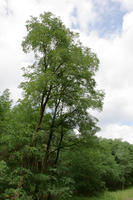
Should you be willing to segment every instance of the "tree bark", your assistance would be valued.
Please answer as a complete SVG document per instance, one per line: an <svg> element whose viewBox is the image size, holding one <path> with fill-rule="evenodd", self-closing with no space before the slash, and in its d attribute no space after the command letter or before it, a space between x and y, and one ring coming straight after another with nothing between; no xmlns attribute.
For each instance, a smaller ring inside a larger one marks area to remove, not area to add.
<svg viewBox="0 0 133 200"><path fill-rule="evenodd" d="M42 121L44 112L47 104L49 100L52 88L52 86L50 86L48 93L46 97L45 101L44 103L45 93L42 94L41 104L40 109L40 113L37 124L36 124L35 128L35 132L38 132L40 125Z"/></svg>
<svg viewBox="0 0 133 200"><path fill-rule="evenodd" d="M59 144L57 150L57 152L55 161L54 165L55 164L56 166L59 159L59 156L61 148L64 135L63 132L63 124L61 124L61 134Z"/></svg>
<svg viewBox="0 0 133 200"><path fill-rule="evenodd" d="M38 132L39 128L43 118L43 113L44 115L45 108L49 99L49 94L46 98L46 99L43 105L42 103L40 109L40 114L38 120L38 121L35 128L35 132ZM44 101L44 96L43 99Z"/></svg>
<svg viewBox="0 0 133 200"><path fill-rule="evenodd" d="M53 131L54 127L55 121L57 111L60 101L61 100L59 100L55 108L54 114L51 125L50 130L49 138L48 139L46 151L44 159L44 167L43 165L44 170L46 170L48 165L49 153L52 140L54 129Z"/></svg>

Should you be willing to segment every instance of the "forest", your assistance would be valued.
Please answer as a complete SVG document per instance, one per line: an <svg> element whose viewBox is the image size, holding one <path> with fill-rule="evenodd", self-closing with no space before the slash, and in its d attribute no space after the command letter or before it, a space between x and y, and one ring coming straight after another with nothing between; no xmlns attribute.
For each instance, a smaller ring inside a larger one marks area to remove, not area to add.
<svg viewBox="0 0 133 200"><path fill-rule="evenodd" d="M98 90L95 75L99 67L99 60L96 54L92 52L90 48L83 46L79 39L79 35L66 28L62 21L51 13L47 11L38 18L32 16L26 23L27 34L22 42L23 52L28 53L32 52L34 55L34 59L31 65L22 68L24 81L18 86L23 90L22 97L15 105L10 97L10 91L7 89L0 94L0 200L65 200L74 199L74 196L85 196L89 197L94 196L105 191L115 191L119 189L123 190L133 185L133 145L118 139L113 140L109 139L98 138L96 134L100 129L97 124L98 119L91 115L92 110L102 111L104 95L103 90Z"/></svg>

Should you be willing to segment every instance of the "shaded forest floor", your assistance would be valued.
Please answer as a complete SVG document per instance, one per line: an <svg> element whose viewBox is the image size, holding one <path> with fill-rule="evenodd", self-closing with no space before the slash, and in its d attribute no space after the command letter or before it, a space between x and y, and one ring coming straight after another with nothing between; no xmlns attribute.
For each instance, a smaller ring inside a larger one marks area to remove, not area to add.
<svg viewBox="0 0 133 200"><path fill-rule="evenodd" d="M76 197L72 199L75 200L133 200L133 187L122 191L110 192L106 192L103 194L99 196L95 197L88 197L90 198L84 197Z"/></svg>

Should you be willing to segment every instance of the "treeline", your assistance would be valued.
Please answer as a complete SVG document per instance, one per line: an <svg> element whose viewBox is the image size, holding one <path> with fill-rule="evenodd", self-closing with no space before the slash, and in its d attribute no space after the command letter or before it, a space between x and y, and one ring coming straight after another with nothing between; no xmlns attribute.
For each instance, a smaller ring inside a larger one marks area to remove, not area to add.
<svg viewBox="0 0 133 200"><path fill-rule="evenodd" d="M52 199L68 199L74 195L85 195L89 196L94 195L107 189L110 190L123 189L129 186L133 185L133 145L119 140L103 139L97 137L93 135L86 134L78 135L70 131L67 135L61 147L58 163L55 163L57 150L54 144L50 155L47 171L44 172L42 168L42 157L44 157L44 148L45 150L44 140L47 140L43 130L40 130L36 136L36 145L32 146L31 143L32 135L31 128L35 121L32 108L23 101L11 108L11 102L9 98L9 91L6 89L0 97L0 125L1 129L0 138L0 199L26 199L47 199L50 193ZM50 118L50 113L46 116ZM55 137L55 143L57 142Z"/></svg>
<svg viewBox="0 0 133 200"><path fill-rule="evenodd" d="M103 91L97 89L94 77L99 65L99 61L95 53L92 52L90 48L83 46L79 40L78 35L66 28L59 18L48 12L48 13L41 14L39 18L33 17L26 23L27 34L22 43L22 46L25 53L33 52L35 56L33 63L27 67L23 68L24 74L24 81L19 85L23 90L23 97L13 106L10 97L9 90L5 90L0 97L0 200L57 200L70 199L74 194L93 195L106 189L113 190L119 188L124 188L132 184L132 145L119 141L103 140L94 136L99 129L97 126L97 119L92 116L89 111L93 109L101 110L102 108L104 94Z"/></svg>

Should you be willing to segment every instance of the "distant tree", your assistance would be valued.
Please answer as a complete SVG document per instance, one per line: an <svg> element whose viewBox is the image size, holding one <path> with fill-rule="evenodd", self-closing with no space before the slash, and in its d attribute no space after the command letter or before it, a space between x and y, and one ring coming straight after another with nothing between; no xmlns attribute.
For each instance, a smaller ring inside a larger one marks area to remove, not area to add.
<svg viewBox="0 0 133 200"><path fill-rule="evenodd" d="M0 97L0 132L1 134L5 132L7 132L7 127L9 123L10 115L12 100L10 100L10 93L8 89L6 89L6 91L5 89Z"/></svg>
<svg viewBox="0 0 133 200"><path fill-rule="evenodd" d="M122 142L121 140L117 139L111 142L110 143L111 148L112 152L113 157L114 155L115 160L119 167L120 179L119 183L119 187L122 189L133 184L133 152L133 145L128 143L129 142Z"/></svg>

